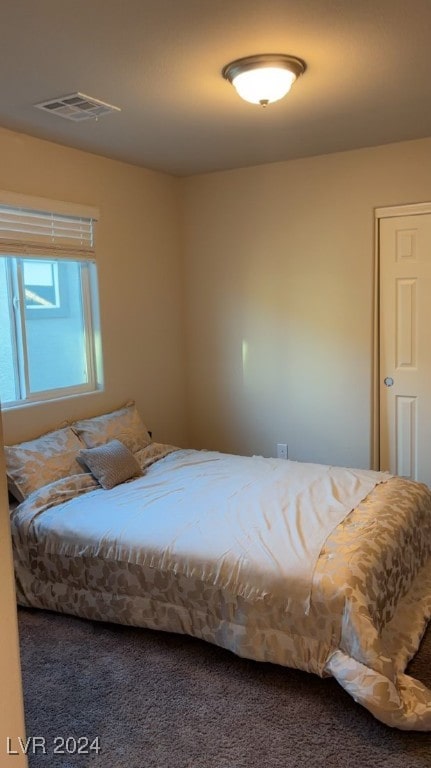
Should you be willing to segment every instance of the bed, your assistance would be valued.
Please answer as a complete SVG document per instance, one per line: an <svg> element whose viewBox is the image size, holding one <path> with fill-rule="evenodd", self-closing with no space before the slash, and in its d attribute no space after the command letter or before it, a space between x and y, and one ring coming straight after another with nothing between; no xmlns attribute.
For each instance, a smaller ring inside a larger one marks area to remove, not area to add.
<svg viewBox="0 0 431 768"><path fill-rule="evenodd" d="M133 403L108 414L75 422L38 439L5 448L9 487L20 503L10 512L18 604L87 618L192 635L252 659L298 668L322 676L333 676L355 700L386 725L407 730L431 731L431 691L404 671L417 650L431 614L431 491L423 484L371 471L182 449L153 442Z"/></svg>

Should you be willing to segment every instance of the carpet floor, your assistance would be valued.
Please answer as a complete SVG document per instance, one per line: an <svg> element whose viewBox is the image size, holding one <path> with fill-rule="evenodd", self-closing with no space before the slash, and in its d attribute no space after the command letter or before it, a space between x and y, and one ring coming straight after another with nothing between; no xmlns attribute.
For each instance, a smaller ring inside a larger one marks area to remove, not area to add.
<svg viewBox="0 0 431 768"><path fill-rule="evenodd" d="M333 679L323 679L298 671L242 659L224 650L189 637L94 622L33 610L19 609L19 621L27 735L45 739L45 755L39 740L30 751L29 768L200 768L371 768L422 768L431 767L431 733L400 732L384 726L353 701ZM431 687L431 624L408 671Z"/></svg>

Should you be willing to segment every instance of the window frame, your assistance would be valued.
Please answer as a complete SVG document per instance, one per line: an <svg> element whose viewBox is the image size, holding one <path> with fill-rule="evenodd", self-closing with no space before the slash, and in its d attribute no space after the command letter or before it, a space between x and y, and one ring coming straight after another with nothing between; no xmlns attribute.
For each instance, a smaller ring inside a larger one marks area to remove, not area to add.
<svg viewBox="0 0 431 768"><path fill-rule="evenodd" d="M75 248L58 242L45 244L39 238L35 249L26 236L19 243L19 232L11 232L16 242L11 242L9 232L5 233L0 229L0 257L6 258L6 277L9 294L8 309L11 320L11 335L16 399L1 402L4 410L100 391L103 387L102 359L97 272L93 240L90 247L82 247L82 242ZM26 307L24 275L24 261L32 259L40 261L57 262L59 266L68 262L79 263L79 282L83 324L86 376L84 383L32 392L30 387L29 354L26 333L26 320L32 320L36 317L59 317L58 308L35 309ZM62 216L85 218L90 212L93 229L98 217L93 209L35 198L30 198L0 191L0 206L9 206L49 214L58 213Z"/></svg>

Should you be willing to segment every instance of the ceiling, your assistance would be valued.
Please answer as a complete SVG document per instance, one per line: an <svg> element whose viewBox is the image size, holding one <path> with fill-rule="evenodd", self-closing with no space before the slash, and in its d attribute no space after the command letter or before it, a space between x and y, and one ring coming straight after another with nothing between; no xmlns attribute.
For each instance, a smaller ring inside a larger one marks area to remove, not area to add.
<svg viewBox="0 0 431 768"><path fill-rule="evenodd" d="M36 0L2 0L0 20L0 125L49 140L179 176L247 166L398 141L431 136L431 0ZM225 64L235 58L258 53L286 53L305 59L308 68L285 99L264 109L242 101L220 72ZM76 124L33 108L35 103L78 91L121 108L121 112Z"/></svg>

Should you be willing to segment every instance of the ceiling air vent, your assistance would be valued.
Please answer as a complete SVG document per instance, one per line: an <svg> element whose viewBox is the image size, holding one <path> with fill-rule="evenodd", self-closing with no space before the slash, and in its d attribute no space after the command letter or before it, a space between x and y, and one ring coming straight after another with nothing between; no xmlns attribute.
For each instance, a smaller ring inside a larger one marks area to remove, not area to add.
<svg viewBox="0 0 431 768"><path fill-rule="evenodd" d="M33 105L46 112L56 115L65 119L77 122L93 119L93 120L112 112L118 112L122 109L78 92Z"/></svg>

